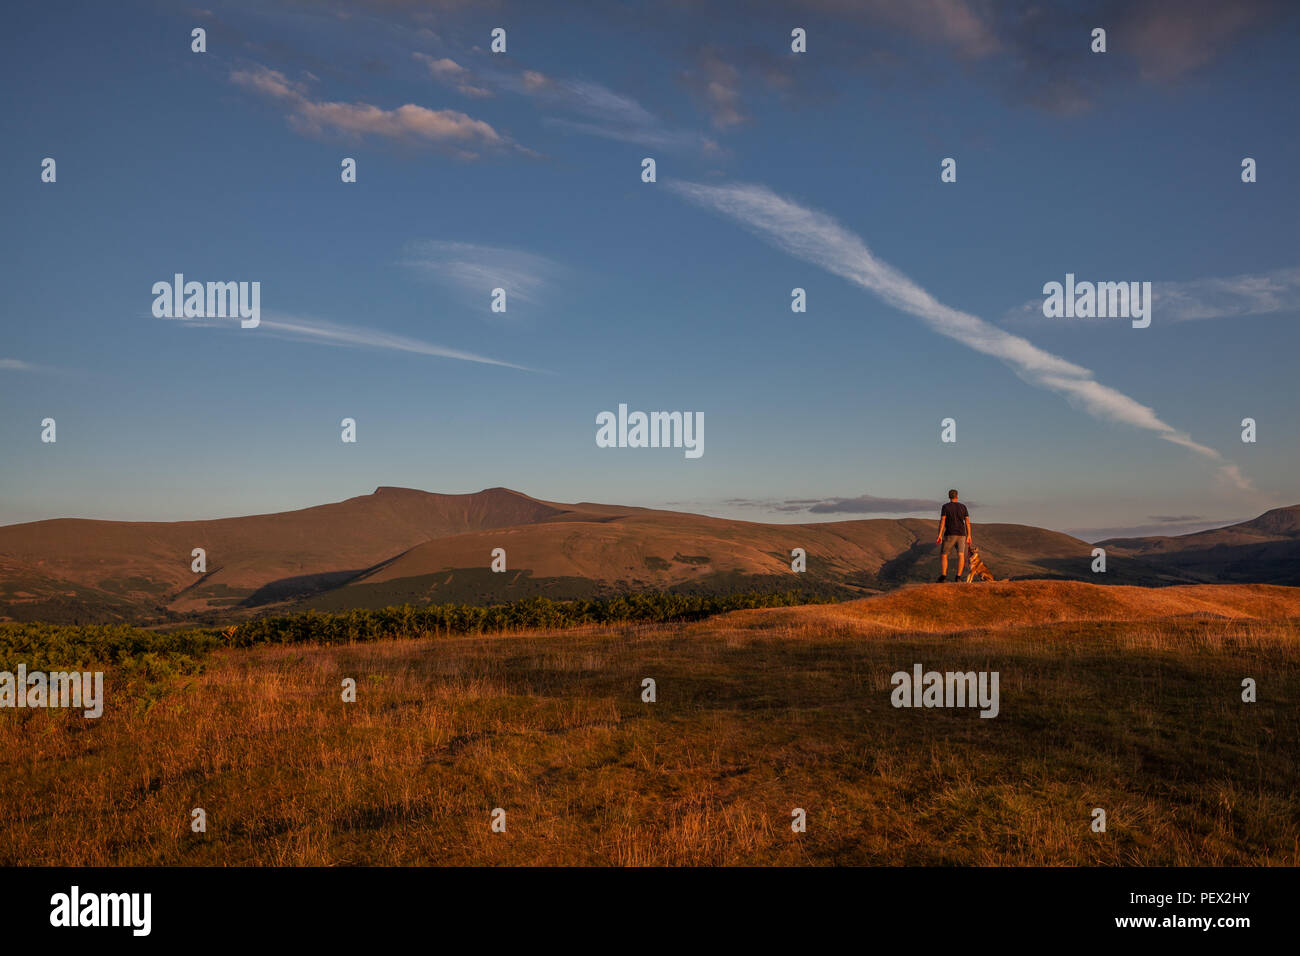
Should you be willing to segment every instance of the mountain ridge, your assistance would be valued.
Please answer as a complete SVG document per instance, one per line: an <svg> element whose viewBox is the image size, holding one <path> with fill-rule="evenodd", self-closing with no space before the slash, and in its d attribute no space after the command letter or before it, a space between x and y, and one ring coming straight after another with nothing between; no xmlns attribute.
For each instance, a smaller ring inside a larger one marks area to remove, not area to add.
<svg viewBox="0 0 1300 956"><path fill-rule="evenodd" d="M435 601L494 603L540 594L559 598L615 595L643 590L731 591L798 588L834 597L862 596L930 579L938 572L933 520L875 518L793 524L769 524L633 506L546 501L500 485L461 495L382 485L369 494L286 512L171 522L131 522L65 517L0 527L0 619L159 622L182 619L221 619L302 607L340 609ZM977 524L975 540L997 578L1042 578L1153 585L1223 581L1300 585L1300 505L1271 510L1250 521L1189 535L1110 539L1094 546L1064 533L1014 523ZM1106 547L1108 566L1104 579L1090 571L1093 546ZM506 549L506 573L489 569L495 548ZM806 553L806 573L791 571L792 552L799 547ZM206 566L201 573L192 570L194 548L204 548Z"/></svg>

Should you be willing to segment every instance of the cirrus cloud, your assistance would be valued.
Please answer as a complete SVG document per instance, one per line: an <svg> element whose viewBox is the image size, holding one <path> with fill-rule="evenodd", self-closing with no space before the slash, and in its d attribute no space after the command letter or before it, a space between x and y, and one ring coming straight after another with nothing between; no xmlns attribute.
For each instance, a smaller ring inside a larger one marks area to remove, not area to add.
<svg viewBox="0 0 1300 956"><path fill-rule="evenodd" d="M317 134L330 130L354 136L377 135L397 140L423 142L447 148L463 158L477 158L479 149L497 149L515 145L488 123L452 109L435 110L411 103L389 110L369 103L316 100L309 96L306 85L290 79L278 71L262 66L231 71L231 82L283 104L289 111L290 124L300 132Z"/></svg>
<svg viewBox="0 0 1300 956"><path fill-rule="evenodd" d="M780 499L758 499L736 498L725 499L724 504L733 506L759 508L764 510L788 513L804 512L814 514L904 514L929 513L938 511L940 498L933 499L879 497L864 494L852 497L831 496L820 498ZM975 507L973 502L966 503Z"/></svg>
<svg viewBox="0 0 1300 956"><path fill-rule="evenodd" d="M829 216L785 199L764 186L741 183L717 186L679 181L667 183L669 189L695 203L727 216L794 257L810 262L875 294L889 305L920 319L927 327L978 352L1000 359L1025 382L1062 394L1070 403L1096 418L1144 430L1216 464L1221 479L1240 491L1255 491L1250 481L1217 450L1193 440L1188 434L1163 421L1153 409L1094 378L1092 371L1051 353L976 316L942 304L910 278L875 256L862 239Z"/></svg>
<svg viewBox="0 0 1300 956"><path fill-rule="evenodd" d="M538 305L545 291L564 270L560 264L546 257L522 250L461 241L417 240L405 244L401 264L422 277L456 289L471 300L485 302L491 290L497 287L505 288L511 298Z"/></svg>

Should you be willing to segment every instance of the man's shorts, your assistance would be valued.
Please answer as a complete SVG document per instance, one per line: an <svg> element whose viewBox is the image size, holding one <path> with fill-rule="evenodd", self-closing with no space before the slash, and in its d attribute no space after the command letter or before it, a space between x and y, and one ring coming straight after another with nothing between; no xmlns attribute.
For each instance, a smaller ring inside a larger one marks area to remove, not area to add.
<svg viewBox="0 0 1300 956"><path fill-rule="evenodd" d="M965 555L966 551L966 537L958 535L944 536L941 548L941 554L946 555L950 553L955 552L960 555Z"/></svg>

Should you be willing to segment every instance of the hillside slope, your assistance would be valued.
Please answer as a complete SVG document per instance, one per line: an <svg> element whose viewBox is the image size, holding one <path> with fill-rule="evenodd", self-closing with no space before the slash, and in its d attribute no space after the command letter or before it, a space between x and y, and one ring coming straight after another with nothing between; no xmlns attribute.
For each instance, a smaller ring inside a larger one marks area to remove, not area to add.
<svg viewBox="0 0 1300 956"><path fill-rule="evenodd" d="M765 524L629 506L543 501L502 487L457 496L381 486L374 493L298 511L202 521L136 522L60 519L0 527L0 619L157 622L198 615L200 620L236 618L271 610L313 607L328 610L432 602L497 603L541 594L556 598L604 596L656 588L721 593L743 590L795 589L836 598L854 597L933 580L938 568L933 519L875 519L797 524ZM976 539L986 563L998 579L1034 578L1161 586L1198 581L1300 583L1300 510L1298 505L1229 528L1177 537L1105 541L1109 564L1104 579L1091 572L1093 546L1065 534L1024 525L976 523ZM489 567L495 548L505 549L507 573L494 573ZM206 550L206 572L199 575L190 568L195 547ZM790 570L795 548L806 552L806 572Z"/></svg>
<svg viewBox="0 0 1300 956"><path fill-rule="evenodd" d="M435 596L441 600L504 601L541 593L561 598L649 589L681 588L719 592L740 587L804 588L843 597L886 589L908 582L933 579L937 566L933 521L880 519L806 524L772 525L642 509L617 510L607 507L599 512L573 512L565 520L445 537L423 543L349 582L346 588L323 597L317 607L380 606ZM978 539L984 559L1001 576L1082 577L1089 574L1090 546L1067 535L1026 526L993 524L979 527ZM487 569L494 548L506 549L507 574L492 574ZM791 571L792 551L798 547L806 552L806 573Z"/></svg>
<svg viewBox="0 0 1300 956"><path fill-rule="evenodd" d="M1300 584L1300 505L1271 510L1254 519L1229 526L1180 536L1161 536L1107 540L1099 543L1118 558L1138 560L1184 579L1209 582L1258 582L1294 585Z"/></svg>
<svg viewBox="0 0 1300 956"><path fill-rule="evenodd" d="M202 521L160 522L123 522L82 519L57 519L0 527L0 605L9 616L25 618L56 608L57 618L130 619L161 609L182 612L246 603L257 605L292 599L337 586L396 553L434 537L562 517L565 509L501 488L465 495L442 495L383 486L370 495L291 512ZM190 570L193 548L205 549L207 573L200 575Z"/></svg>

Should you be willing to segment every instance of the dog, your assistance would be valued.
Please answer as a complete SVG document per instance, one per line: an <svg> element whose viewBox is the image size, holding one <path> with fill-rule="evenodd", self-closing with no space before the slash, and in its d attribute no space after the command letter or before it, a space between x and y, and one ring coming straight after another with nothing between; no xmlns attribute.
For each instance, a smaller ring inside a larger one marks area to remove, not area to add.
<svg viewBox="0 0 1300 956"><path fill-rule="evenodd" d="M981 581L995 581L994 577L979 556L979 550L972 545L968 558L968 572L965 579L968 584L977 579Z"/></svg>

